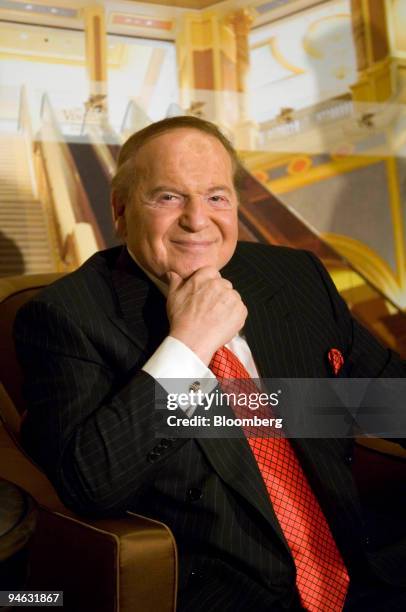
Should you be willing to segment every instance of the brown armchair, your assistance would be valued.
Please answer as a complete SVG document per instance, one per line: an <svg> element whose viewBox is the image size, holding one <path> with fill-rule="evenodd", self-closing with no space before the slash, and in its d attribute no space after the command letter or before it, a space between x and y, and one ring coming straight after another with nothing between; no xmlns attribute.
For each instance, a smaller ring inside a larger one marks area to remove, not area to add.
<svg viewBox="0 0 406 612"><path fill-rule="evenodd" d="M26 409L21 390L22 376L16 357L12 336L12 327L17 310L41 288L59 278L62 274L45 274L4 278L0 279L0 336L3 340L0 358L0 477L17 484L31 495L39 504L39 515L37 527L31 543L29 588L36 590L64 590L64 610L110 612L169 612L176 609L177 568L177 552L173 535L164 524L132 513L121 519L88 520L79 517L64 507L55 490L45 475L27 456L19 444L19 431L21 415Z"/></svg>

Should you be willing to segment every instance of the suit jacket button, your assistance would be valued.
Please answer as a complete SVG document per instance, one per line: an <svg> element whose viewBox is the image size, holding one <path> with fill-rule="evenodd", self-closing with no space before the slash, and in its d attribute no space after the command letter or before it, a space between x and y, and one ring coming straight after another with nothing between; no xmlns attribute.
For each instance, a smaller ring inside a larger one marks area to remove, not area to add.
<svg viewBox="0 0 406 612"><path fill-rule="evenodd" d="M152 452L148 453L147 458L148 461L153 463L154 462L159 459L160 455L160 454L155 451L150 451Z"/></svg>
<svg viewBox="0 0 406 612"><path fill-rule="evenodd" d="M366 548L367 547L369 547L371 542L370 541L370 537L367 535L364 540Z"/></svg>
<svg viewBox="0 0 406 612"><path fill-rule="evenodd" d="M187 495L188 499L193 502L196 501L200 500L203 496L201 489L196 488L192 488L188 490Z"/></svg>
<svg viewBox="0 0 406 612"><path fill-rule="evenodd" d="M173 444L172 440L163 438L165 439L161 439L159 446L164 449L171 447Z"/></svg>
<svg viewBox="0 0 406 612"><path fill-rule="evenodd" d="M191 572L190 577L195 580L202 580L204 577L204 575L202 571L198 569L193 569Z"/></svg>

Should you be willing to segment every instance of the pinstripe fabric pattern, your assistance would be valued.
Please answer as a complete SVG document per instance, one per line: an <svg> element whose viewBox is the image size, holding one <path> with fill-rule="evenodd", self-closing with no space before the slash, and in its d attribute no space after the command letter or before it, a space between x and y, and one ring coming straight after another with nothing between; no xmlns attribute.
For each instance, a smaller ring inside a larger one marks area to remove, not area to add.
<svg viewBox="0 0 406 612"><path fill-rule="evenodd" d="M293 560L270 503L265 486L246 439L156 440L155 427L164 417L163 411L154 410L154 381L140 369L168 332L164 298L120 247L96 254L81 268L45 290L19 312L15 327L16 346L26 377L25 391L30 406L23 432L26 447L51 478L65 503L81 514L118 514L127 508L163 521L172 529L178 545L180 562L179 610L299 610ZM353 321L320 263L308 253L282 248L242 243L222 274L231 280L246 304L249 313L244 332L262 377L322 377L330 375L325 356L331 347L339 348L346 360L347 376L405 376L405 365ZM292 440L351 576L368 567L360 508L349 465L350 440ZM403 577L393 575L393 555L385 559L370 555L376 572L389 583ZM406 560L406 542L396 550L398 564Z"/></svg>

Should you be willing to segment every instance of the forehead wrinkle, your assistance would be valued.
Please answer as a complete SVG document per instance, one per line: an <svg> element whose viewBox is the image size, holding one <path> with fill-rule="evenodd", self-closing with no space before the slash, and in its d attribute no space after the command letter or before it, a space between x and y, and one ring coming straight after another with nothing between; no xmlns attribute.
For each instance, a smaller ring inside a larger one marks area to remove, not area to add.
<svg viewBox="0 0 406 612"><path fill-rule="evenodd" d="M137 181L145 190L147 182L154 184L172 186L181 192L195 189L202 193L229 182L233 192L233 165L230 157L223 145L214 138L193 130L184 134L181 140L174 140L168 144L169 133L157 137L146 143L138 152L136 158L136 173ZM156 147L156 143L159 138L167 140L162 147Z"/></svg>
<svg viewBox="0 0 406 612"><path fill-rule="evenodd" d="M158 167L152 168L147 164L144 165L147 171L141 171L139 183L142 188L149 191L168 190L175 190L183 193L185 192L196 191L200 193L208 193L217 190L221 190L232 192L233 184L231 175L225 171L223 173L218 167L211 172L211 169L202 164L202 168L190 167L188 163L182 163L182 160L174 160L169 167L161 168Z"/></svg>

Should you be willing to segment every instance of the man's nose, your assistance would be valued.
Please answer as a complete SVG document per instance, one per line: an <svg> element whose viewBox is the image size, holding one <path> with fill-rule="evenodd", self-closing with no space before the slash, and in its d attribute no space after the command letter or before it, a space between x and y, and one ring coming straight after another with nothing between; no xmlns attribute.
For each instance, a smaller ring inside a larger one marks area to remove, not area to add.
<svg viewBox="0 0 406 612"><path fill-rule="evenodd" d="M204 199L200 196L191 195L188 199L183 209L179 219L179 223L183 229L190 231L197 232L205 228L209 222L209 215L208 206Z"/></svg>

